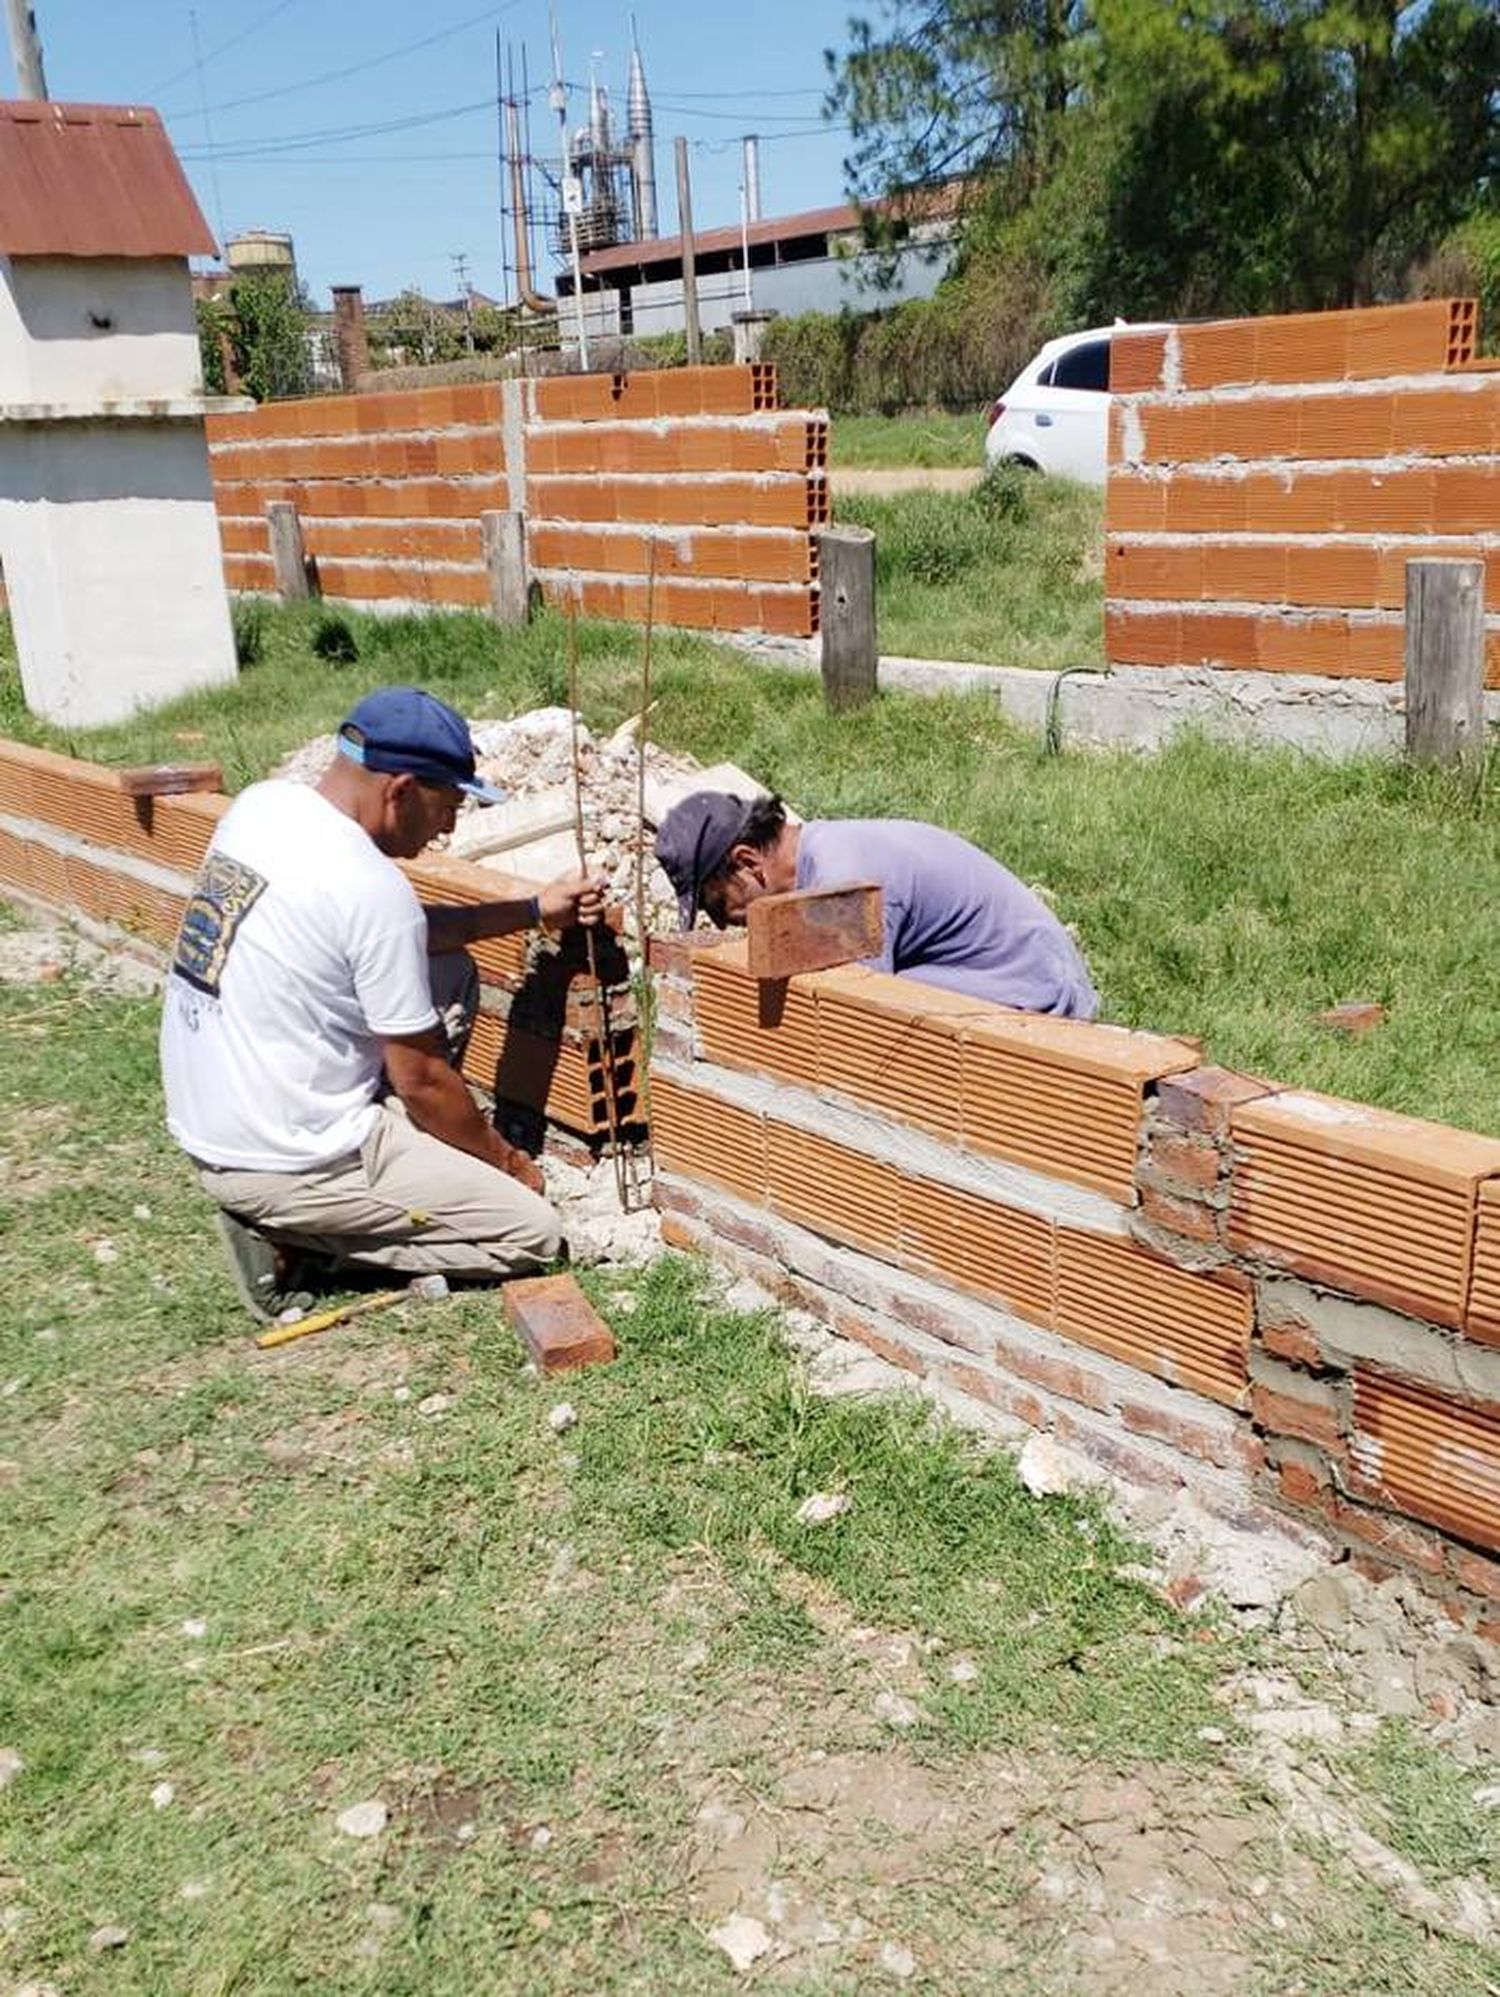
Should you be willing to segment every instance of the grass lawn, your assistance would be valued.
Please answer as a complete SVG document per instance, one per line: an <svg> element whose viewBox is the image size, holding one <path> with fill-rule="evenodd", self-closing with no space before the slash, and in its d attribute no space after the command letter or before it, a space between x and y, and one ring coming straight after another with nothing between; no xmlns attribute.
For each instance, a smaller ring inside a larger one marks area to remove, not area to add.
<svg viewBox="0 0 1500 1997"><path fill-rule="evenodd" d="M925 816L966 834L1047 893L1079 932L1111 1020L1203 1036L1213 1058L1285 1081L1500 1134L1500 999L1494 913L1500 902L1500 767L1476 801L1465 801L1440 780L1380 760L1335 766L1287 751L1252 754L1188 739L1154 757L1074 751L1049 759L981 697L886 696L857 716L829 718L814 677L751 665L741 654L686 637L662 637L656 657L659 738L710 761L730 756L788 795L806 815ZM123 727L68 738L25 715L14 667L0 664L0 731L116 762L216 756L233 789L268 770L285 750L335 723L370 685L409 678L482 717L566 698L562 625L552 617L508 635L476 615L393 621L351 616L359 660L328 665L309 647L318 612L277 612L268 619L264 657L231 690L182 703ZM612 726L636 704L638 637L625 627L581 626L583 704L591 724ZM1387 1005L1388 1023L1357 1041L1318 1026L1320 1009L1359 998Z"/></svg>
<svg viewBox="0 0 1500 1997"><path fill-rule="evenodd" d="M852 494L836 499L838 521L867 526L876 533L878 643L884 654L1050 669L1103 663L1103 551L1102 494L1095 489L1006 466L966 493L910 492L883 498Z"/></svg>
<svg viewBox="0 0 1500 1997"><path fill-rule="evenodd" d="M1136 1553L1090 1502L1028 1499L1006 1458L935 1427L912 1402L815 1398L768 1315L735 1315L681 1258L589 1282L622 1341L617 1364L567 1380L579 1425L560 1437L546 1419L561 1390L527 1377L492 1293L377 1318L262 1356L235 1308L199 1196L159 1124L154 1003L67 978L0 984L0 1084L5 1150L0 1238L0 1748L21 1759L0 1797L0 1982L71 1993L229 1993L717 1992L738 1984L708 1931L737 1907L772 1919L788 1950L770 1975L799 1992L855 1992L901 1976L915 1989L1096 1990L1100 1947L1132 1948L1147 1901L1170 1931L1175 1990L1482 1993L1500 1979L1500 1954L1434 1937L1288 1826L1230 1766L1238 1730L1213 1693L1244 1647L1215 1622L1185 1621L1126 1572ZM796 1506L817 1490L847 1492L853 1508L831 1528L799 1526ZM1450 1825L1425 1857L1434 1878L1484 1855ZM367 1800L385 1805L386 1828L366 1841L339 1830L340 1813ZM1409 1813L1431 1786L1403 1747L1389 1771Z"/></svg>
<svg viewBox="0 0 1500 1997"><path fill-rule="evenodd" d="M831 427L831 461L834 469L928 467L972 468L982 464L986 423L983 409L960 414L933 411L888 417L835 414Z"/></svg>

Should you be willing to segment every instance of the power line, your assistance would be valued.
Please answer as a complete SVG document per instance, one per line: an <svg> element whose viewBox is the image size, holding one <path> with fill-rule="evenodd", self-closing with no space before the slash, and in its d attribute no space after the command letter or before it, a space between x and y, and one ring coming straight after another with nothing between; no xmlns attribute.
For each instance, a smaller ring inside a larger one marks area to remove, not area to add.
<svg viewBox="0 0 1500 1997"><path fill-rule="evenodd" d="M207 111L220 112L249 106L342 80L447 40L481 23L492 20L521 4L521 0L503 0L503 4L490 7L447 28L342 68L204 108ZM166 116L182 114L167 112Z"/></svg>
<svg viewBox="0 0 1500 1997"><path fill-rule="evenodd" d="M251 159L296 151L304 147L345 140L353 141L447 121L490 108L487 98L394 119L338 128L324 128L245 141L218 148L220 158ZM192 148L182 148L182 157L192 157Z"/></svg>
<svg viewBox="0 0 1500 1997"><path fill-rule="evenodd" d="M201 68L202 64L214 61L269 24L275 17L289 9L298 0L277 0L275 4L243 29L144 93L145 99L152 99Z"/></svg>

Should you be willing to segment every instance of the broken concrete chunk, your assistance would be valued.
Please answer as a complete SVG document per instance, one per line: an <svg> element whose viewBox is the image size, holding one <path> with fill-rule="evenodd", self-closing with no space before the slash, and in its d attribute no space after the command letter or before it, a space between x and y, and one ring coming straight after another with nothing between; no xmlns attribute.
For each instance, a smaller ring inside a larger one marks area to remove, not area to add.
<svg viewBox="0 0 1500 1997"><path fill-rule="evenodd" d="M377 1836L386 1828L389 1813L386 1805L380 1799L369 1799L342 1810L336 1820L338 1829L345 1835L357 1839L369 1839Z"/></svg>
<svg viewBox="0 0 1500 1997"><path fill-rule="evenodd" d="M736 1971L743 1973L771 1949L772 1943L769 1933L761 1922L745 1915L734 1914L709 1931L709 1940L726 1954Z"/></svg>

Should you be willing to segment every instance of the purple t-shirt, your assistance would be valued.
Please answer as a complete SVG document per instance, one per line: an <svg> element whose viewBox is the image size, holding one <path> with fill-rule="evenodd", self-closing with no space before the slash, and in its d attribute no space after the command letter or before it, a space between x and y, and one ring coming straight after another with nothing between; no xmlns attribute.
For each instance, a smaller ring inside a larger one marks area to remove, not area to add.
<svg viewBox="0 0 1500 1997"><path fill-rule="evenodd" d="M1099 1001L1081 955L1065 928L1040 898L994 860L953 833L921 822L900 820L810 821L800 831L796 880L797 889L875 880L883 888L884 950L871 967L908 976L960 993L1031 1011L1091 1019Z"/></svg>

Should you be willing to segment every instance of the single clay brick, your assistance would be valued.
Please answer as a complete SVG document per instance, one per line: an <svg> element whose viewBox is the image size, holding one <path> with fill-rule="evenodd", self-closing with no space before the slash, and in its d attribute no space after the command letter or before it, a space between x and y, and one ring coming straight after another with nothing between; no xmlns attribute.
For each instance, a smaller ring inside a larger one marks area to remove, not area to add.
<svg viewBox="0 0 1500 1997"><path fill-rule="evenodd" d="M1119 1418L1130 1433L1153 1437L1182 1452L1223 1468L1259 1469L1265 1461L1265 1443L1252 1434L1172 1413L1146 1402L1119 1401Z"/></svg>
<svg viewBox="0 0 1500 1997"><path fill-rule="evenodd" d="M803 973L827 969L879 955L883 942L882 894L878 885L862 883L831 889L810 889L760 897L750 904L746 919L749 972L758 980L780 979Z"/></svg>
<svg viewBox="0 0 1500 1997"><path fill-rule="evenodd" d="M1271 1085L1218 1066L1205 1066L1188 1073L1164 1078L1158 1083L1157 1108L1159 1115L1189 1130L1219 1137L1228 1134L1231 1110L1237 1105L1271 1092Z"/></svg>
<svg viewBox="0 0 1500 1997"><path fill-rule="evenodd" d="M1339 1500L1335 1506L1333 1516L1339 1528L1383 1556L1401 1558L1431 1576L1444 1571L1444 1543L1434 1535L1390 1517Z"/></svg>
<svg viewBox="0 0 1500 1997"><path fill-rule="evenodd" d="M613 1334L583 1295L575 1279L567 1274L514 1281L505 1286L505 1305L509 1321L518 1332L527 1352L542 1373L551 1373L614 1360L616 1355Z"/></svg>
<svg viewBox="0 0 1500 1997"><path fill-rule="evenodd" d="M1185 1136L1158 1130L1151 1135L1146 1156L1150 1169L1165 1182L1199 1193L1211 1192L1217 1185L1221 1167L1221 1154L1217 1146L1204 1136Z"/></svg>
<svg viewBox="0 0 1500 1997"><path fill-rule="evenodd" d="M1147 1184L1141 1191L1141 1213L1144 1218L1159 1228L1205 1243L1214 1243L1219 1239L1218 1216L1213 1208L1189 1199L1178 1198Z"/></svg>
<svg viewBox="0 0 1500 1997"><path fill-rule="evenodd" d="M1314 1370L1322 1370L1326 1363L1314 1331L1299 1319L1288 1317L1280 1322L1262 1324L1260 1341L1265 1351L1276 1358Z"/></svg>
<svg viewBox="0 0 1500 1997"><path fill-rule="evenodd" d="M1384 1023L1388 1015L1385 1007L1376 1001L1343 1003L1324 1010L1317 1015L1319 1023L1331 1029L1353 1037L1361 1037Z"/></svg>
<svg viewBox="0 0 1500 1997"><path fill-rule="evenodd" d="M1492 1602L1500 1603L1500 1564L1477 1554L1454 1548L1449 1552L1452 1576L1459 1586Z"/></svg>
<svg viewBox="0 0 1500 1997"><path fill-rule="evenodd" d="M1257 1424L1275 1434L1293 1437L1327 1448L1339 1449L1342 1441L1339 1416L1335 1410L1325 1405L1300 1400L1288 1394L1278 1393L1257 1383L1252 1385L1250 1400L1252 1415Z"/></svg>
<svg viewBox="0 0 1500 1997"><path fill-rule="evenodd" d="M166 764L124 769L117 772L119 787L131 798L149 798L195 792L216 792L222 790L222 772L219 763Z"/></svg>
<svg viewBox="0 0 1500 1997"><path fill-rule="evenodd" d="M1315 1472L1300 1462L1288 1461L1277 1465L1281 1495L1291 1503L1321 1509L1327 1509L1326 1487Z"/></svg>

